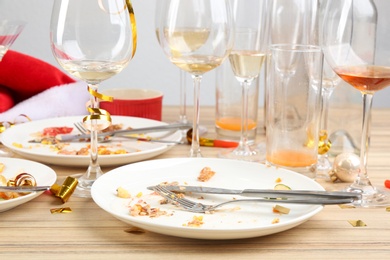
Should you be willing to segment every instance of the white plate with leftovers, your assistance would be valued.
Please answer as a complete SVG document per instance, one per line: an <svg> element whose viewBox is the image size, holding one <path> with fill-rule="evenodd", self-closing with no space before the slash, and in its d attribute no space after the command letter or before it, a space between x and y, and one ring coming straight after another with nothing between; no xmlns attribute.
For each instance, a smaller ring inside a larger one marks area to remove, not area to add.
<svg viewBox="0 0 390 260"><path fill-rule="evenodd" d="M41 136L55 135L57 133L62 133L79 134L79 132L74 126L74 122L82 122L83 116L73 116L71 117L62 117L33 121L19 124L7 129L1 136L1 140L3 144L14 152L28 159L45 163L52 164L70 166L88 166L90 158L88 151L89 142L62 142L54 144L40 143L31 143L30 140L35 140ZM113 141L99 143L99 164L102 166L108 166L121 165L151 158L159 155L171 149L174 145L170 144L151 142L147 142L124 138L114 138ZM166 125L168 123L147 119L134 117L120 116L112 116L112 124L120 129L149 127L154 126ZM173 133L166 131L143 134L141 136L171 141L181 141L181 135L180 130Z"/></svg>
<svg viewBox="0 0 390 260"><path fill-rule="evenodd" d="M33 176L36 182L36 186L50 186L54 184L57 178L55 171L49 167L40 163L35 162L27 160L14 158L0 158L0 170L1 168L0 177L0 185L6 186L6 183L10 180L15 180L16 176L22 173L27 173ZM27 193L5 192L0 192L0 212L6 211L23 204L37 197L43 193L44 191Z"/></svg>
<svg viewBox="0 0 390 260"><path fill-rule="evenodd" d="M305 205L276 203L238 203L228 204L216 210L210 214L195 213L189 212L171 203L166 203L157 193L147 189L147 187L163 183L174 183L178 185L193 185L237 189L246 189L250 188L263 189L273 189L276 185L284 184L292 189L311 190L325 190L318 183L300 174L280 168L268 167L262 164L235 160L212 158L171 158L146 161L120 167L106 173L95 182L92 187L92 198L101 208L120 220L133 226L146 230L167 235L190 238L203 239L236 239L263 236L287 230L297 226L303 223L323 209L322 205ZM211 204L233 199L240 199L237 195L225 195L185 193L185 197L202 203ZM206 166L211 174L201 174ZM275 210L275 209L287 208L289 212Z"/></svg>

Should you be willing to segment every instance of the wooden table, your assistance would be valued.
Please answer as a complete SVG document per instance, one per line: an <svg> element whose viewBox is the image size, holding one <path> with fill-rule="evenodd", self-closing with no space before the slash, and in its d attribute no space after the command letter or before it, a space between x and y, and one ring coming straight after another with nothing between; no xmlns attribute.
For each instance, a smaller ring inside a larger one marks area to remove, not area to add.
<svg viewBox="0 0 390 260"><path fill-rule="evenodd" d="M385 208L371 209L342 209L338 206L327 206L319 213L303 224L290 230L269 236L238 240L214 241L187 239L167 236L149 232L139 233L126 232L130 226L116 219L101 209L90 199L72 197L67 203L62 204L58 198L45 193L32 201L6 212L0 213L0 259L147 259L342 259L390 259L390 214ZM385 179L390 179L390 109L374 110L369 165L370 176L374 184L382 186ZM210 107L202 107L201 124L209 127L209 135L214 136L214 110ZM189 146L177 146L157 158L167 158L187 155ZM50 165L59 176L66 176L86 169L65 167ZM178 109L174 107L166 107L163 111L163 121L171 122L177 119ZM57 207L70 207L73 212L65 214L51 214L49 209ZM203 148L204 157L216 157L217 148ZM364 227L353 227L347 220L361 220L368 225ZM347 184L337 184L323 183L329 188L336 189L341 188ZM264 138L264 133L260 130L259 139ZM111 168L103 168L105 172Z"/></svg>

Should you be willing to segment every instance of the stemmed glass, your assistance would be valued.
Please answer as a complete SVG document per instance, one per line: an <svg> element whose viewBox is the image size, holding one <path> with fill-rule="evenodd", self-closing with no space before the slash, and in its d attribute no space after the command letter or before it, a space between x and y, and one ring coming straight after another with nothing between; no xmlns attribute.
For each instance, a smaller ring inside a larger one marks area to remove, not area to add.
<svg viewBox="0 0 390 260"><path fill-rule="evenodd" d="M3 20L1 21L0 22L0 62L1 62L4 56L10 47L14 42L20 34L25 26L25 22L21 21ZM0 149L0 156L2 157L6 157L11 155L11 153L6 151L2 149ZM3 130L1 128L2 125L0 121L0 123L0 135Z"/></svg>
<svg viewBox="0 0 390 260"><path fill-rule="evenodd" d="M186 76L187 76L185 71L181 69L177 69L179 70L179 117L177 122L185 124L188 123L187 115L186 111L187 107L186 103L187 99L187 91ZM160 19L162 14L161 9L163 5L163 1L157 1L156 5L155 14L155 26L157 39L160 44L159 32L160 28ZM182 135L183 133L182 139L186 141L186 130L183 130Z"/></svg>
<svg viewBox="0 0 390 260"><path fill-rule="evenodd" d="M203 74L214 69L220 65L228 55L233 45L233 19L228 0L187 0L183 1L179 0L160 0L161 4L159 27L159 42L165 54L170 60L170 61L181 69L191 74L194 84L194 105L193 132L190 153L190 157L201 157L199 138L199 99L200 85Z"/></svg>
<svg viewBox="0 0 390 260"><path fill-rule="evenodd" d="M2 20L4 21L0 21L0 62L8 50L9 48L14 42L22 31L25 25L25 22L21 21Z"/></svg>
<svg viewBox="0 0 390 260"><path fill-rule="evenodd" d="M390 195L384 191L379 189L372 184L369 178L367 170L367 165L370 131L370 115L374 93L390 85L390 60L389 56L390 36L390 28L385 24L381 27L381 31L377 30L377 24L380 20L374 3L369 0L360 1L342 0L328 0L326 6L326 11L324 20L323 37L323 48L326 59L332 68L342 79L361 92L364 104L363 111L363 121L360 157L360 170L355 180L346 190L362 193L363 199L359 205L365 207L377 207L390 205ZM369 39L368 43L365 39Z"/></svg>
<svg viewBox="0 0 390 260"><path fill-rule="evenodd" d="M72 75L88 83L88 90L91 95L90 103L88 109L91 114L83 119L85 126L91 130L90 163L87 171L79 177L77 187L73 195L81 197L90 197L90 189L94 181L103 174L98 162L98 154L97 131L107 127L110 123L110 115L106 111L99 109L99 99L106 100L110 98L98 93L98 84L121 72L127 65L135 53L136 45L136 31L133 10L129 0L56 0L53 6L50 29L50 38L53 55L62 68Z"/></svg>
<svg viewBox="0 0 390 260"><path fill-rule="evenodd" d="M250 146L248 140L248 133L256 124L256 122L251 122L248 113L248 108L249 90L252 84L253 80L259 76L262 66L266 58L266 54L268 41L267 32L267 1L261 0L247 0L243 1L238 1L234 2L234 16L235 24L234 45L229 56L230 65L236 78L239 82L242 88L241 107L241 135L238 147L234 149L220 152L220 156L226 158L250 161L260 161L265 159L265 151L260 151L257 146Z"/></svg>

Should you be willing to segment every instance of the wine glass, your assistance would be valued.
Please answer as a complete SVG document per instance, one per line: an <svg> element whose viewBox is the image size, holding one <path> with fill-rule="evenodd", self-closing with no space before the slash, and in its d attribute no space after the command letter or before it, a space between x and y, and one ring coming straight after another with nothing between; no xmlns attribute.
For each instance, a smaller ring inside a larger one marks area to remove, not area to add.
<svg viewBox="0 0 390 260"><path fill-rule="evenodd" d="M25 22L21 21L3 20L1 21L0 22L0 62L10 47L14 42L22 31L25 26Z"/></svg>
<svg viewBox="0 0 390 260"><path fill-rule="evenodd" d="M250 119L248 113L248 108L249 91L253 81L259 76L262 66L266 58L267 45L268 41L267 32L267 1L261 0L247 0L243 1L236 1L233 8L234 12L235 28L234 38L235 42L229 57L230 64L234 74L242 89L241 106L241 134L238 148L221 151L220 156L226 158L250 161L262 161L265 157L265 151L260 151L257 145L251 146L248 141L248 132L256 126L256 122Z"/></svg>
<svg viewBox="0 0 390 260"><path fill-rule="evenodd" d="M341 0L328 0L326 6L323 33L323 48L325 56L329 64L339 77L361 92L364 104L363 111L363 121L360 157L360 170L355 180L346 190L362 193L363 197L362 201L357 205L364 207L377 207L390 205L390 194L374 186L371 182L368 175L367 165L370 131L370 115L374 93L390 85L390 57L389 53L390 47L390 29L385 23L382 27L376 25L381 21L376 8L375 3L370 0L361 1ZM381 32L377 29L381 27Z"/></svg>
<svg viewBox="0 0 390 260"><path fill-rule="evenodd" d="M98 154L97 131L109 126L111 119L109 113L99 108L99 99L109 100L110 98L99 93L98 88L99 83L121 72L128 64L135 52L136 46L136 30L133 9L128 0L55 0L53 7L50 28L50 37L52 52L60 66L70 74L88 83L88 90L91 95L90 103L88 109L91 114L83 119L85 126L91 130L90 163L87 171L80 176L74 195L81 197L90 197L90 189L94 181L103 174L98 162Z"/></svg>
<svg viewBox="0 0 390 260"><path fill-rule="evenodd" d="M6 20L4 20L0 21L0 63L10 47L14 42L20 34L24 28L26 23L22 21ZM0 157L7 157L12 155L12 153L4 150L0 148ZM0 121L0 135L4 129L5 131L5 125L4 127Z"/></svg>
<svg viewBox="0 0 390 260"><path fill-rule="evenodd" d="M186 111L187 107L186 103L187 99L187 91L186 76L187 76L185 71L179 68L179 117L177 122L185 124L188 123L187 115ZM160 42L159 35L159 30L160 18L162 13L161 10L163 3L162 1L157 1L156 5L155 14L155 23L156 35L158 42ZM188 130L182 130L182 141L188 140L186 138L186 131Z"/></svg>
<svg viewBox="0 0 390 260"><path fill-rule="evenodd" d="M199 138L199 99L200 85L203 74L214 69L220 65L228 55L233 45L233 19L231 11L231 7L228 0L187 0L183 1L179 0L160 0L161 4L159 27L159 42L165 54L170 60L170 61L181 69L191 74L194 84L194 105L193 132L190 153L190 157L201 157Z"/></svg>

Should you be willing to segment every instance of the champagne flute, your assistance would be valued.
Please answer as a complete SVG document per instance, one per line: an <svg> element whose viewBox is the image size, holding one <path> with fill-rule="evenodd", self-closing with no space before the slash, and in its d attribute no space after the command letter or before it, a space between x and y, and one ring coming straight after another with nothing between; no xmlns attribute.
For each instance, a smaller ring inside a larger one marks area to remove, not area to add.
<svg viewBox="0 0 390 260"><path fill-rule="evenodd" d="M250 146L248 140L248 132L255 127L257 123L249 118L248 109L249 91L253 81L259 76L262 66L266 58L267 45L268 41L267 32L267 1L261 0L247 0L243 1L235 1L233 6L235 24L234 45L229 56L230 65L236 78L239 82L242 88L241 107L241 126L240 124L241 134L238 148L221 151L220 156L226 158L250 161L262 161L265 157L265 151L260 151L256 145Z"/></svg>
<svg viewBox="0 0 390 260"><path fill-rule="evenodd" d="M25 26L25 22L21 21L4 20L0 21L0 63L10 47L18 37L24 28ZM0 157L7 157L12 155L12 152L5 151L4 149L0 149ZM0 135L5 129L7 127L2 125L4 124L0 122Z"/></svg>
<svg viewBox="0 0 390 260"><path fill-rule="evenodd" d="M109 100L110 98L98 93L98 84L121 72L127 65L135 53L136 43L136 31L132 6L128 0L55 0L53 7L50 30L50 37L52 52L60 66L70 74L88 83L88 90L91 95L90 103L88 109L91 114L83 119L85 126L91 130L90 163L87 171L79 177L77 187L73 195L81 197L90 197L90 190L94 181L103 174L98 161L98 154L97 131L103 129L109 125L111 119L109 113L99 108L99 99Z"/></svg>
<svg viewBox="0 0 390 260"><path fill-rule="evenodd" d="M353 1L349 0L328 0L326 6L326 11L324 20L323 37L323 48L325 56L328 62L337 75L342 79L361 92L364 104L363 111L363 122L360 155L360 170L355 180L346 190L362 193L363 197L362 202L356 205L364 207L381 207L390 205L390 194L374 186L370 181L367 169L367 165L370 131L370 115L372 104L373 95L378 91L390 85L390 61L389 57L390 35L390 28L384 24L379 32L377 26L381 20L376 8L375 3L370 0Z"/></svg>
<svg viewBox="0 0 390 260"><path fill-rule="evenodd" d="M165 54L170 60L170 61L181 69L191 74L194 84L194 105L193 132L190 153L190 157L202 157L199 142L199 97L200 85L203 74L214 69L220 65L228 55L233 45L233 19L228 0L187 0L183 1L179 0L161 0L161 5L159 27L159 34L160 44Z"/></svg>

